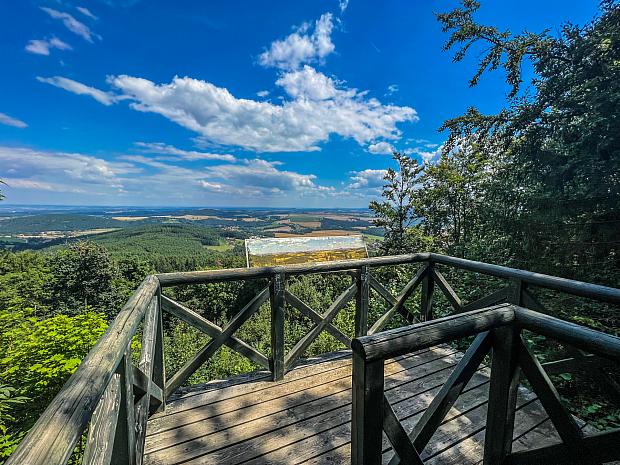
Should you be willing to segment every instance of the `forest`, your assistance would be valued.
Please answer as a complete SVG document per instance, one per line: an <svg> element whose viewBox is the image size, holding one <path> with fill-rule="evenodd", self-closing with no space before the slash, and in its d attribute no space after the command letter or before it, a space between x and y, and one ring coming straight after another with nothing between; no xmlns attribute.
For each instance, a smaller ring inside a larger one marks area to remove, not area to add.
<svg viewBox="0 0 620 465"><path fill-rule="evenodd" d="M370 203L375 227L386 234L379 253L389 254L431 251L615 287L620 285L620 71L620 7L616 1L602 1L599 15L586 25L563 25L559 31L516 34L476 22L474 15L480 6L475 0L463 0L458 9L436 16L447 37L445 49L458 63L471 53L479 58L479 68L469 83L474 87L489 71L502 72L509 90L504 108L496 114L483 114L475 107L443 124L441 130L447 136L441 157L436 163L421 163L404 153L394 153L397 168L387 170L381 199ZM39 251L0 252L0 462L7 457L86 354L145 275L149 273L246 266L242 248L227 231L232 245L226 250L217 249L224 237L218 229L195 226L138 225ZM224 325L255 291L255 284L234 282L167 289L171 296L219 325ZM606 399L590 381L566 374L555 377L562 395L570 399L570 410L596 427L620 427L620 410ZM575 299L540 294L557 316L620 336L620 314L617 308ZM165 321L166 371L173 374L208 338L171 317ZM344 276L312 276L290 280L291 291L318 311L324 311L350 281ZM198 383L254 369L253 363L224 347L189 380ZM268 305L241 328L238 336L266 354L270 353ZM448 276L459 294L471 298L483 295L488 284L471 275ZM291 345L307 331L309 322L292 313L287 316L285 340ZM386 270L379 275L387 288L397 291L408 278L409 269ZM305 353L309 356L341 348L339 341L324 333ZM350 336L353 331L353 306L339 314L334 323ZM546 356L555 349L539 338L532 341ZM522 74L526 63L533 67L532 78ZM339 229L343 222L332 219L329 228ZM110 227L109 222L95 222L96 227ZM370 306L380 313L379 303L373 300ZM590 396L576 395L584 389L593 392ZM415 303L408 310L417 312Z"/></svg>

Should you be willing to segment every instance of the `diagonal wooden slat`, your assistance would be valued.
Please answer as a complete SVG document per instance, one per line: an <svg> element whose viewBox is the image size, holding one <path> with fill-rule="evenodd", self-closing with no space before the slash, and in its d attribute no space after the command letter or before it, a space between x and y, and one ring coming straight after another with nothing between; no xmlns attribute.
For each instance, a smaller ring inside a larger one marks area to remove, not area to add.
<svg viewBox="0 0 620 465"><path fill-rule="evenodd" d="M401 310L409 296L412 294L425 276L429 267L424 266L419 269L414 277L403 289L396 298L396 302L390 310L380 317L370 329L368 333L370 336L382 330L395 314Z"/></svg>
<svg viewBox="0 0 620 465"><path fill-rule="evenodd" d="M479 334L472 343L461 360L458 364L417 423L410 435L416 450L422 451L428 443L436 430L457 399L492 347L492 337L489 331ZM391 465L399 463L392 458Z"/></svg>
<svg viewBox="0 0 620 465"><path fill-rule="evenodd" d="M463 306L461 312L462 313L470 311L495 305L501 303L506 302L510 288L509 287L505 287L494 292L475 301L470 303Z"/></svg>
<svg viewBox="0 0 620 465"><path fill-rule="evenodd" d="M166 385L166 398L185 382L203 363L211 357L240 326L252 316L269 297L269 289L266 288L258 294L238 313L234 316L220 334L214 337L200 350L196 356L185 364L172 378Z"/></svg>
<svg viewBox="0 0 620 465"><path fill-rule="evenodd" d="M519 363L524 374L530 383L534 392L539 398L563 442L570 448L575 446L577 441L582 438L583 434L573 417L566 409L562 403L557 391L538 360L530 350L522 337L519 349Z"/></svg>
<svg viewBox="0 0 620 465"><path fill-rule="evenodd" d="M424 465L418 452L412 443L404 428L398 419L391 405L385 395L383 397L383 428L396 454L395 454L390 463L396 459L398 463L405 465Z"/></svg>
<svg viewBox="0 0 620 465"><path fill-rule="evenodd" d="M113 450L115 432L118 419L121 397L120 374L114 374L99 403L93 414L88 434L82 465L108 465L111 461Z"/></svg>
<svg viewBox="0 0 620 465"><path fill-rule="evenodd" d="M382 298L392 306L396 305L397 301L396 297L393 296L373 275L369 273L368 278L370 287L374 289Z"/></svg>
<svg viewBox="0 0 620 465"><path fill-rule="evenodd" d="M350 287L346 289L343 293L338 296L322 317L321 321L312 328L291 350L285 358L285 366L288 370L296 360L304 353L307 348L326 327L333 319L337 314L349 301L357 293L357 284L353 283Z"/></svg>
<svg viewBox="0 0 620 465"><path fill-rule="evenodd" d="M442 274L438 270L434 269L433 273L435 281L440 289L456 312L459 313L462 311L462 304L461 300Z"/></svg>
<svg viewBox="0 0 620 465"><path fill-rule="evenodd" d="M542 313L548 313L546 309L542 303L526 288L522 290L522 296L521 294L522 302L523 306L532 310Z"/></svg>
<svg viewBox="0 0 620 465"><path fill-rule="evenodd" d="M287 289L285 292L285 300L292 306L300 311L312 320L315 325L321 323L324 317L314 310ZM344 333L330 323L325 326L325 330L348 347L350 347L351 341Z"/></svg>
<svg viewBox="0 0 620 465"><path fill-rule="evenodd" d="M222 333L222 328L201 316L200 314L165 296L162 296L162 307L168 312L177 317L186 323L202 331L211 337L216 337ZM269 361L266 356L243 341L232 335L224 344L256 363L269 370Z"/></svg>

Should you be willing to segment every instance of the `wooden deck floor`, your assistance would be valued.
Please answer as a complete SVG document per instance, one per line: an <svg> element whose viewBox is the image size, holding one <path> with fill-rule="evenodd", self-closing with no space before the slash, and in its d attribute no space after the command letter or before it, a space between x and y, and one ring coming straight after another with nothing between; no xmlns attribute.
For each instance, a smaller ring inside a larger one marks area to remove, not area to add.
<svg viewBox="0 0 620 465"><path fill-rule="evenodd" d="M351 370L351 357L344 352L311 362L288 373L282 382L270 382L266 373L258 373L221 382L211 383L189 391L169 403L165 412L156 415L148 422L145 463L150 465L193 464L350 464ZM386 394L407 430L410 431L463 354L442 346L385 362ZM423 452L423 458L427 464L476 464L481 462L489 381L487 368L482 368L473 378ZM516 414L514 451L559 442L559 438L535 396L524 389L520 389ZM389 444L384 437L384 463L388 461L392 454Z"/></svg>

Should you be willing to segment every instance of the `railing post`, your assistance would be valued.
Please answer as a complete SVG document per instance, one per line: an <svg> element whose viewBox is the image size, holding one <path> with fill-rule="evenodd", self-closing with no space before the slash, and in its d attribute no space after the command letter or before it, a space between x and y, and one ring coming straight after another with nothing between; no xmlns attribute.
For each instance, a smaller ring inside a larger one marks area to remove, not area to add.
<svg viewBox="0 0 620 465"><path fill-rule="evenodd" d="M512 451L512 444L517 394L519 379L518 354L519 342L519 332L514 325L492 330L493 343L491 374L485 437L484 450L484 465L493 465L503 463L505 458Z"/></svg>
<svg viewBox="0 0 620 465"><path fill-rule="evenodd" d="M285 310L285 277L284 273L278 273L273 276L270 285L271 321L271 347L272 353L270 363L274 382L283 379L285 368L284 326Z"/></svg>
<svg viewBox="0 0 620 465"><path fill-rule="evenodd" d="M356 278L357 287L356 300L355 327L355 336L357 337L366 336L368 329L369 292L369 283L368 279L369 271L369 266L362 266L359 271Z"/></svg>
<svg viewBox="0 0 620 465"><path fill-rule="evenodd" d="M511 277L510 282L509 290L507 298L507 302L516 305L523 306L523 292L525 289L525 284L520 279L512 278Z"/></svg>
<svg viewBox="0 0 620 465"><path fill-rule="evenodd" d="M426 267L421 289L421 303L420 310L423 321L428 321L433 319L432 304L434 289L434 266L433 262L429 261Z"/></svg>
<svg viewBox="0 0 620 465"><path fill-rule="evenodd" d="M153 370L152 379L155 384L161 388L163 394L166 392L165 379L165 368L163 332L163 314L161 294L161 287L158 287L157 296L157 318L155 346L154 353ZM166 400L164 395L162 399L162 403L155 408L150 409L156 411L164 411Z"/></svg>
<svg viewBox="0 0 620 465"><path fill-rule="evenodd" d="M135 409L133 387L133 371L131 347L130 343L120 364L119 369L121 377L120 384L121 394L119 414L114 442L111 465L132 465L136 464L136 436Z"/></svg>
<svg viewBox="0 0 620 465"><path fill-rule="evenodd" d="M352 417L351 456L353 465L380 465L382 461L383 410L384 376L384 360L380 359L376 361L366 362L363 355L354 350L353 355Z"/></svg>

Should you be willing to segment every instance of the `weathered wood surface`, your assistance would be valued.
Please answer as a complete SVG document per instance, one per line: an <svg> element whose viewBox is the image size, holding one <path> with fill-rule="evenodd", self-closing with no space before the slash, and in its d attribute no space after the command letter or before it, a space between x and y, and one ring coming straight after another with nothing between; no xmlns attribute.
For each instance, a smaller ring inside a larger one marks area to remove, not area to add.
<svg viewBox="0 0 620 465"><path fill-rule="evenodd" d="M130 340L135 333L158 286L157 278L149 275L125 305L108 329L89 353L76 371L65 384L7 462L7 465L36 464L44 464L48 465L63 464L69 459L75 445L85 430L97 405L123 358Z"/></svg>
<svg viewBox="0 0 620 465"><path fill-rule="evenodd" d="M195 464L235 464L239 463L280 465L305 463L312 464L351 464L351 358L347 357L326 362L312 364L290 371L284 380L274 383L263 378L243 377L239 382L232 380L219 389L206 386L204 392L194 390L169 403L165 412L155 414L148 423L145 463L150 465ZM437 347L385 361L385 394L396 416L408 433L413 428L460 360L462 354L446 347ZM476 464L481 459L489 382L488 369L483 367L475 373L422 453L425 463ZM525 433L536 431L541 439L537 445L549 445L557 442L544 411L531 393L523 390L518 401L514 437L522 442ZM383 462L387 463L394 453L384 435L382 448Z"/></svg>

